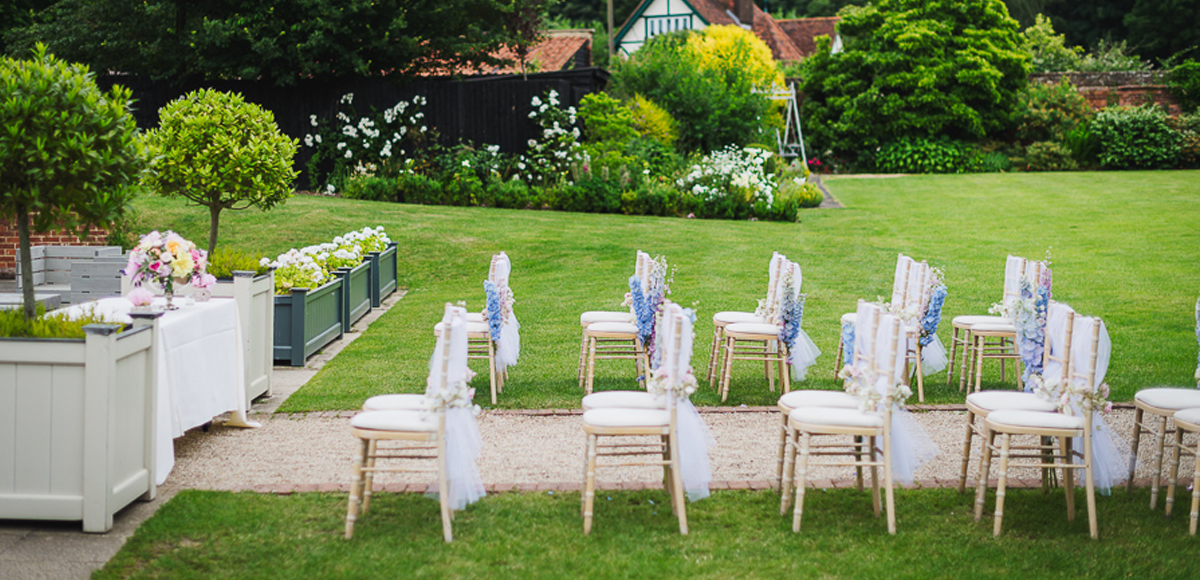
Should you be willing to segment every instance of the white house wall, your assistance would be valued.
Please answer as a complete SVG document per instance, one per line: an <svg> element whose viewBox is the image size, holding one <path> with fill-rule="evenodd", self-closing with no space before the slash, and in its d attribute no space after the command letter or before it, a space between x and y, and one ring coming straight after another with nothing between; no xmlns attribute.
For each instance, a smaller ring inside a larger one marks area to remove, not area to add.
<svg viewBox="0 0 1200 580"><path fill-rule="evenodd" d="M630 27L624 36L620 40L618 50L623 54L628 55L636 50L650 38L661 33L687 29L701 30L705 27L703 20L682 0L654 0Z"/></svg>

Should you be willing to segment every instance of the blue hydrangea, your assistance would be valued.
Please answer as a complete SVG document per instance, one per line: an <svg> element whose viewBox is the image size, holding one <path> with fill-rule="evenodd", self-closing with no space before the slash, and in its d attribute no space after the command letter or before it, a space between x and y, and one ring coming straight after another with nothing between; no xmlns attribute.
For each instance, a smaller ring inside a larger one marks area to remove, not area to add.
<svg viewBox="0 0 1200 580"><path fill-rule="evenodd" d="M947 287L943 284L939 284L934 290L921 322L921 334L919 341L922 347L928 346L934 338L939 325L945 299L947 295Z"/></svg>
<svg viewBox="0 0 1200 580"><path fill-rule="evenodd" d="M493 341L498 341L500 337L502 322L502 315L499 290L495 284L490 280L484 280L484 287L486 294L486 306L488 318L489 330Z"/></svg>

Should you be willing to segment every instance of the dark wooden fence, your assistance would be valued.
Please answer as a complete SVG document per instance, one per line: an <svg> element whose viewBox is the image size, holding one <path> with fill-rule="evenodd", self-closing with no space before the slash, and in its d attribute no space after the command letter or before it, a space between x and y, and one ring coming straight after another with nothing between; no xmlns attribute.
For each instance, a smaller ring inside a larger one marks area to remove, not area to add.
<svg viewBox="0 0 1200 580"><path fill-rule="evenodd" d="M329 121L336 113L339 100L346 93L354 93L354 107L361 114L390 107L400 100L410 100L419 94L428 100L422 109L429 127L436 129L445 145L467 140L476 144L499 145L502 151L513 153L524 152L528 140L539 136L539 130L529 118L531 98L556 89L564 106L577 106L584 96L603 89L609 74L600 68L583 68L571 70L532 74L525 80L520 75L461 79L395 79L365 78L342 81L309 81L281 88L265 82L241 80L174 86L123 75L101 77L97 80L103 90L116 83L129 87L135 100L135 114L139 127L152 128L158 125L158 109L191 90L205 87L242 94L245 99L273 112L282 132L299 140L312 131L310 114ZM313 151L301 145L294 166L302 171ZM307 187L307 179L302 174L297 187Z"/></svg>

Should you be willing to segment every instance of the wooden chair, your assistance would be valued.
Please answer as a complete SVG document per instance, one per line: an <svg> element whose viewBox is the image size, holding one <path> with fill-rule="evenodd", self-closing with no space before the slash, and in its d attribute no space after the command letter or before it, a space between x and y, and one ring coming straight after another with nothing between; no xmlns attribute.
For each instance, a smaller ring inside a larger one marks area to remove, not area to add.
<svg viewBox="0 0 1200 580"><path fill-rule="evenodd" d="M966 398L966 426L958 488L959 494L965 491L973 436L980 436L981 458L987 441L982 439L985 430L982 424L991 412L1002 410L1020 410L1038 412L1058 412L1058 403L1047 401L1032 392L1018 391L983 391L969 394ZM1069 362L1072 339L1074 312L1068 305L1054 302L1048 305L1048 319L1052 317L1064 319L1060 332L1056 337L1047 332L1043 355L1043 368L1048 368L1053 363L1060 365L1056 368L1064 368ZM1056 375L1052 380L1059 380ZM977 422L977 416L981 421Z"/></svg>
<svg viewBox="0 0 1200 580"><path fill-rule="evenodd" d="M580 315L581 341L578 374L579 385L588 395L592 394L595 360L600 359L619 359L634 360L636 372L640 373L646 358L646 352L638 337L636 318L632 312L588 311ZM635 276L643 278L650 256L638 250L635 265Z"/></svg>
<svg viewBox="0 0 1200 580"><path fill-rule="evenodd" d="M955 364L961 350L962 356L960 363L960 392L969 384L974 365L969 363L973 349L972 327L976 325L999 324L1011 323L1011 320L999 315L960 315L952 319L951 351L948 364L947 385L951 385L954 372ZM1024 258L1009 255L1006 260L1005 276L1001 304L1008 309L1014 301L1019 298L1021 277L1026 263ZM998 349L1004 352L1016 350L1012 341L998 340L987 346L989 351ZM1003 382L1004 370L1003 359L1001 359L1001 377Z"/></svg>
<svg viewBox="0 0 1200 580"><path fill-rule="evenodd" d="M413 409L365 411L356 415L351 422L352 434L359 439L359 452L356 457L345 527L345 539L352 539L354 526L360 514L365 515L369 508L373 487L373 475L377 472L402 472L437 473L437 482L444 541L452 541L450 490L446 466L446 408L442 406L431 412ZM444 387L447 380L453 376L450 362L453 357L452 348L456 341L450 334L467 331L466 313L464 309L447 304L443 324L449 326L451 330L438 337L442 356L437 363L442 367L439 375ZM413 468L405 466L381 467L376 464L378 459L432 459L436 463L434 468ZM378 446L379 441L410 443L401 447L380 452ZM392 401L410 401L411 396Z"/></svg>
<svg viewBox="0 0 1200 580"><path fill-rule="evenodd" d="M1129 467L1129 478L1126 483L1126 490L1132 491L1140 441L1143 433L1148 433L1154 438L1155 446L1154 464L1151 486L1150 508L1155 509L1160 489L1164 456L1167 449L1175 449L1176 438L1179 434L1176 429L1177 423L1167 421L1185 409L1200 407L1200 390L1189 388L1160 388L1141 389L1135 396L1135 411L1131 446L1132 450ZM1166 507L1166 515L1170 515L1172 503L1169 498Z"/></svg>
<svg viewBox="0 0 1200 580"><path fill-rule="evenodd" d="M762 361L764 365L770 391L775 392L775 381L778 376L784 394L789 392L791 375L787 368L789 353L787 345L778 339L783 327L781 321L739 322L725 325L722 331L724 335L720 390L722 403L727 400L731 380L733 360ZM781 299L779 286L785 271L794 267L793 263L785 259L777 261L778 269L775 273L775 290L768 295L768 301L776 304L768 308L777 309Z"/></svg>
<svg viewBox="0 0 1200 580"><path fill-rule="evenodd" d="M671 496L671 506L678 519L680 533L686 535L688 531L685 502L680 466L679 440L677 434L677 412L675 395L670 390L663 399L665 406L657 408L592 408L583 413L583 427L587 440L584 490L582 496L582 511L585 534L590 534L592 528L596 486L596 472L599 467L638 466L662 466L664 470L664 485ZM665 336L658 337L661 345L667 340L675 341L675 361L668 360L665 355L662 364L678 364L682 312L676 304L666 312ZM601 465L599 459L608 457L621 458L620 462ZM651 437L651 442L629 442L628 437ZM619 442L605 443L601 440L608 437L622 438ZM643 460L630 460L625 457L643 457Z"/></svg>
<svg viewBox="0 0 1200 580"><path fill-rule="evenodd" d="M724 349L725 336L724 329L727 325L737 323L763 323L768 322L755 312L729 311L724 311L713 314L714 330L707 375L711 389L715 386L719 370L723 369ZM774 301L776 281L779 275L782 263L786 262L786 257L775 251L768 266L768 285L767 302Z"/></svg>
<svg viewBox="0 0 1200 580"><path fill-rule="evenodd" d="M1015 410L1001 410L993 412L986 418L984 439L986 452L982 454L981 474L977 486L975 520L980 521L985 501L991 459L994 454L999 460L993 533L996 537L1001 534L1007 483L1010 468L1061 469L1063 473L1062 481L1066 497L1068 521L1073 521L1075 513L1075 470L1083 470L1085 483L1090 537L1098 540L1098 529L1095 501L1092 430L1093 412L1086 409L1078 416L1069 414L1069 408L1057 413ZM1085 361L1069 354L1063 369L1063 382L1080 381L1090 389L1096 388L1096 360L1100 340L1101 322L1099 318L1080 320L1084 317L1074 316L1073 326L1090 323L1090 354ZM1013 453L1012 439L1015 435L1058 439L1057 449L1053 444L1041 446L1030 453ZM1083 453L1074 450L1073 439L1083 439ZM1081 338L1079 332L1073 331L1075 341Z"/></svg>
<svg viewBox="0 0 1200 580"><path fill-rule="evenodd" d="M909 278L909 270L915 262L912 258L899 253L897 260L893 281L893 286L891 296L891 304L903 303L906 297ZM835 375L841 372L845 355L845 333L839 336L839 342L834 370ZM840 320L843 331L849 328L854 328L857 312L849 312L841 316ZM853 362L847 359L847 363Z"/></svg>
<svg viewBox="0 0 1200 580"><path fill-rule="evenodd" d="M496 365L495 348L495 343L492 339L489 326L486 322L465 322L468 341L467 359L473 359L486 360L488 365L491 405L497 404L497 394L503 391L503 376L499 373ZM444 327L444 322L439 322L434 327L434 337L440 337Z"/></svg>
<svg viewBox="0 0 1200 580"><path fill-rule="evenodd" d="M892 404L883 403L877 411L870 413L857 409L808 407L795 409L789 416L789 425L796 435L792 453L798 448L798 457L792 461L796 465L795 502L793 513L793 532L800 532L810 466L852 466L858 469L869 468L871 472L873 511L879 517L881 504L878 468L884 469L883 507L886 514L888 533L896 533L892 460ZM858 327L865 332L856 334L855 341L870 340L875 347L869 350L856 347L852 355L853 366L867 373L872 390L877 376L887 377L889 389L901 384L905 367L904 360L906 334L903 322L891 314L883 314L880 308L870 312L870 320L857 320ZM841 445L841 450L833 449L828 445L814 449L813 438L826 436L854 437L854 443ZM850 459L816 463L810 457L827 455L844 456ZM791 474L785 470L784 483L785 490L791 485Z"/></svg>
<svg viewBox="0 0 1200 580"><path fill-rule="evenodd" d="M1197 525L1200 518L1200 408L1192 408L1176 412L1172 417L1172 421L1175 427L1174 450L1171 475L1169 480L1166 504L1166 515L1170 516L1171 508L1174 502L1175 487L1177 483L1179 465L1181 454L1191 454L1195 460L1192 488L1192 499L1189 520L1189 534L1195 536L1197 532ZM1184 438L1184 433L1192 433L1197 435L1193 445L1185 445Z"/></svg>
<svg viewBox="0 0 1200 580"><path fill-rule="evenodd" d="M971 358L976 392L980 391L983 363L985 359L1001 360L1001 380L1004 381L1004 360L1014 360L1016 368L1014 372L1019 388L1022 374L1020 356L1015 347L1016 329L1011 320L997 323L979 323L971 326ZM1026 260L1022 268L1022 278L1032 282L1036 286L1046 268L1046 262Z"/></svg>

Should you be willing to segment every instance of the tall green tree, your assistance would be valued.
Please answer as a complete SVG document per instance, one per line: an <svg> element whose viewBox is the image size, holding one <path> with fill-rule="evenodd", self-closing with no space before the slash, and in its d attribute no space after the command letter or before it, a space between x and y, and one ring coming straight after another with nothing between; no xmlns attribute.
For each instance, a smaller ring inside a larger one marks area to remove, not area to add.
<svg viewBox="0 0 1200 580"><path fill-rule="evenodd" d="M69 228L85 235L90 226L106 226L120 219L132 195L127 186L135 182L146 163L138 142L136 124L130 112L130 91L115 85L107 94L100 91L85 66L67 63L47 53L45 46L38 45L29 61L5 57L0 60L0 149L0 219L15 219L18 231L25 317L33 318L35 309L30 233Z"/></svg>
<svg viewBox="0 0 1200 580"><path fill-rule="evenodd" d="M948 137L956 139L980 139L1008 128L1019 91L1026 85L1030 56L1023 49L1017 25L1000 0L881 0L864 8L852 7L842 10L838 29L843 41L843 51L831 54L826 38L817 53L804 62L802 89L806 96L802 112L806 122L806 135L820 150L830 150L849 160L859 159L881 145L903 137Z"/></svg>
<svg viewBox="0 0 1200 580"><path fill-rule="evenodd" d="M1128 40L1144 58L1165 59L1174 56L1180 59L1187 58L1200 58L1200 4L1193 0L1138 0L1130 13L1125 16L1123 22L1129 32Z"/></svg>
<svg viewBox="0 0 1200 580"><path fill-rule="evenodd" d="M91 65L100 70L114 70L174 81L261 78L286 86L302 78L336 79L354 76L406 75L449 71L474 64L498 62L490 54L508 38L503 17L526 0L215 0L207 2L184 0L64 0L41 14L36 24L13 31L8 40L18 49L43 41L56 53Z"/></svg>

